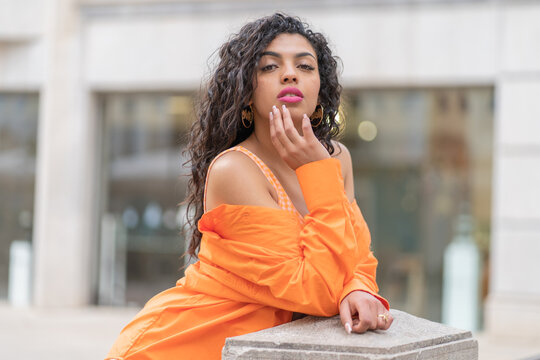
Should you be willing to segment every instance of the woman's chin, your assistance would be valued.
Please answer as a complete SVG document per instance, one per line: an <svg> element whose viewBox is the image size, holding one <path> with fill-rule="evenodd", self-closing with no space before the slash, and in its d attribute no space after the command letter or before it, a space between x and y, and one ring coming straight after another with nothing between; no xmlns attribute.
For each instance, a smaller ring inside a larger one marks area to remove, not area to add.
<svg viewBox="0 0 540 360"><path fill-rule="evenodd" d="M298 109L289 109L291 116L291 118L295 124L299 124L301 125L304 113L302 110Z"/></svg>
<svg viewBox="0 0 540 360"><path fill-rule="evenodd" d="M296 128L301 128L302 126L302 122L303 114L299 116L291 116L292 121Z"/></svg>

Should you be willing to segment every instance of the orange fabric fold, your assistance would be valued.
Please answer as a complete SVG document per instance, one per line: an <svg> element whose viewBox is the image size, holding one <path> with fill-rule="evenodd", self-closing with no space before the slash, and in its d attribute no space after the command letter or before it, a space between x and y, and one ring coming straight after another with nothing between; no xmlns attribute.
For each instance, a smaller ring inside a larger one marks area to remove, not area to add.
<svg viewBox="0 0 540 360"><path fill-rule="evenodd" d="M292 311L321 316L332 316L338 314L340 302L347 294L356 290L366 291L376 296L388 309L388 302L377 294L378 290L375 278L377 262L370 249L370 234L356 202L349 203L344 192L339 159L328 159L306 164L296 170L309 213L302 222L293 214L284 210L261 207L223 204L204 214L198 225L203 235L197 263L188 267L183 278L177 282L177 286L160 293L150 300L132 322L126 326L106 358L130 360L174 358L191 359L219 359L226 337L235 336L282 324L291 320Z"/></svg>

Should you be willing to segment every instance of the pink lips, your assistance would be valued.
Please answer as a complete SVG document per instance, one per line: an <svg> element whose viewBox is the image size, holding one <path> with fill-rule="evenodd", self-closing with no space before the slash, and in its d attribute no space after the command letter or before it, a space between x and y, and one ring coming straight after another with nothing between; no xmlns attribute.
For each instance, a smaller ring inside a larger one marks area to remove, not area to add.
<svg viewBox="0 0 540 360"><path fill-rule="evenodd" d="M294 103L302 101L303 97L303 96L302 92L298 89L293 87L288 87L280 91L280 92L277 97L279 101L290 103Z"/></svg>

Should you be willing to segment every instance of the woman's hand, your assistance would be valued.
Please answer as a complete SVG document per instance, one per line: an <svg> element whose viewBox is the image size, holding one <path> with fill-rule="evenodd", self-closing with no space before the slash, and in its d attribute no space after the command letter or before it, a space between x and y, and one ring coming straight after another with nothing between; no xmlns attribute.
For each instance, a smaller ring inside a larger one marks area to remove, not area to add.
<svg viewBox="0 0 540 360"><path fill-rule="evenodd" d="M354 332L358 333L362 333L368 330L387 330L393 322L393 317L376 297L364 291L353 291L344 298L340 305L340 317L343 325L348 333Z"/></svg>
<svg viewBox="0 0 540 360"><path fill-rule="evenodd" d="M272 143L280 155L290 168L294 170L303 165L315 161L330 158L329 153L316 137L311 126L310 119L304 114L302 121L302 126L303 136L299 134L293 123L289 110L283 105L281 112L275 105L269 117L270 123L270 134Z"/></svg>

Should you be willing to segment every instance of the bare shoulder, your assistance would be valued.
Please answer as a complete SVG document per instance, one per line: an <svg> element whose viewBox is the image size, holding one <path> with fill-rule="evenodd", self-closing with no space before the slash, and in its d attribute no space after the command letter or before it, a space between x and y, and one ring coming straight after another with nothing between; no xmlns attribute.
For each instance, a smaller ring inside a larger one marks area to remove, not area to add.
<svg viewBox="0 0 540 360"><path fill-rule="evenodd" d="M332 140L332 145L333 143L335 150L333 155L332 153L332 157L340 160L342 171L342 175L344 180L345 190L350 201L354 200L354 186L353 171L351 155L347 147L343 144L335 140Z"/></svg>
<svg viewBox="0 0 540 360"><path fill-rule="evenodd" d="M272 190L271 186L266 178L255 162L246 155L238 151L231 151L220 156L214 163L210 169L208 175L206 203L208 211L222 204L239 205L252 205L279 208L272 195Z"/></svg>
<svg viewBox="0 0 540 360"><path fill-rule="evenodd" d="M333 143L335 151L333 155L332 153L332 157L336 158L341 161L342 170L344 174L344 178L346 173L351 172L352 172L352 161L350 153L347 147L343 144L338 141L334 140L332 140L332 145Z"/></svg>

